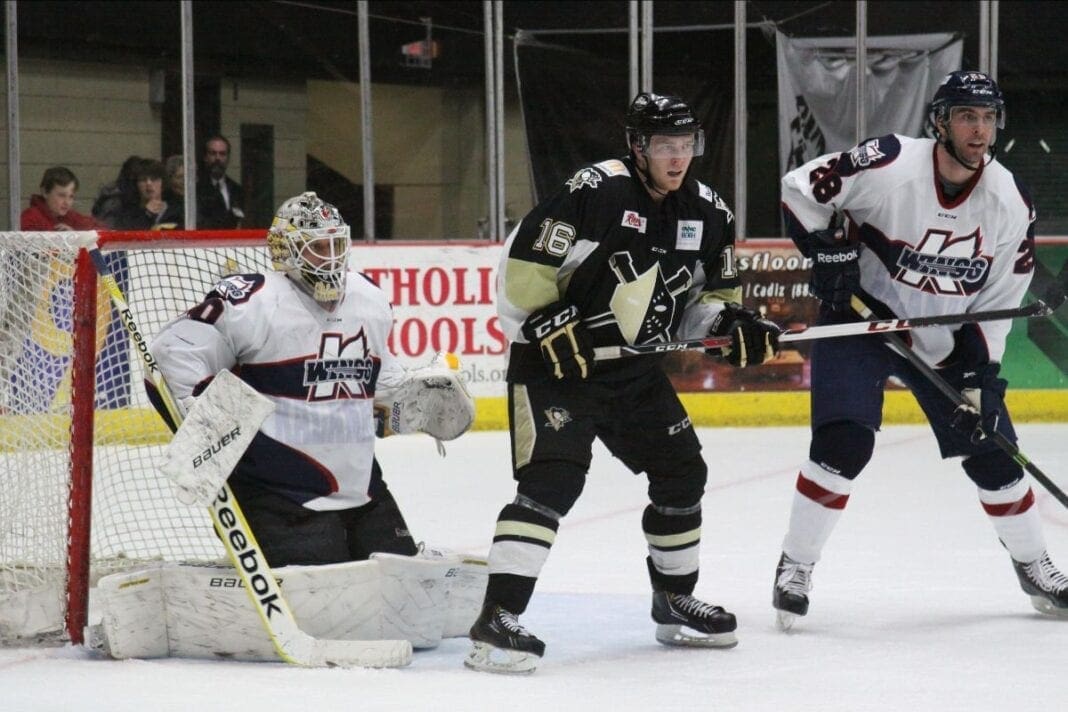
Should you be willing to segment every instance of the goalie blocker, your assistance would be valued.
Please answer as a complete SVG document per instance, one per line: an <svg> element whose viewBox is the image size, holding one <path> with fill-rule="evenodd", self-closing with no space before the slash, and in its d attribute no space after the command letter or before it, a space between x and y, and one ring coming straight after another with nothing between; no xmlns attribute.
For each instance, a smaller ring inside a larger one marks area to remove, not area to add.
<svg viewBox="0 0 1068 712"><path fill-rule="evenodd" d="M185 504L208 507L236 466L264 421L274 410L274 404L227 370L217 374L203 393L192 402L188 412L167 448L160 469L175 485L177 498ZM455 439L468 430L474 422L475 406L462 381L459 358L452 353L440 352L426 366L405 371L401 379L393 383L381 383L375 399L376 432L380 436L424 432L440 441Z"/></svg>

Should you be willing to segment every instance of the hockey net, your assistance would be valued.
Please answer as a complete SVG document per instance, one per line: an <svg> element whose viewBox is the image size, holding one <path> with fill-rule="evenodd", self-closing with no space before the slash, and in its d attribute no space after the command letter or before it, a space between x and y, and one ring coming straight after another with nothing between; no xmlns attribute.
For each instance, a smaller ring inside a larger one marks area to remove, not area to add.
<svg viewBox="0 0 1068 712"><path fill-rule="evenodd" d="M128 301L141 332L150 338L168 321L200 301L222 275L270 270L263 231L128 233L0 232L0 581L0 645L30 645L68 640L80 644L88 613L89 590L100 576L158 560L200 562L225 560L224 550L214 535L207 511L178 504L168 481L155 468L170 433L146 399L141 363L85 252L85 245L98 244Z"/></svg>

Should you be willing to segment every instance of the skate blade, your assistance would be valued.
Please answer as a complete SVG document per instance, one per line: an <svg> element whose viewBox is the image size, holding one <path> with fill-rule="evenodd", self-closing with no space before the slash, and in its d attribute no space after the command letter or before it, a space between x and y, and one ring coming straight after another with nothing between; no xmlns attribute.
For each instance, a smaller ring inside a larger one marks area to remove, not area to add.
<svg viewBox="0 0 1068 712"><path fill-rule="evenodd" d="M777 629L783 632L787 632L791 630L797 618L796 614L787 611L777 610L776 621L776 625Z"/></svg>
<svg viewBox="0 0 1068 712"><path fill-rule="evenodd" d="M656 640L664 645L673 646L712 648L731 648L737 645L738 641L733 631L722 633L701 633L680 625L664 624L658 624L656 630Z"/></svg>
<svg viewBox="0 0 1068 712"><path fill-rule="evenodd" d="M1059 607L1055 605L1043 596L1033 595L1029 597L1035 610L1045 615L1058 618L1068 618L1068 608Z"/></svg>
<svg viewBox="0 0 1068 712"><path fill-rule="evenodd" d="M481 641L473 641L473 647L464 661L465 666L476 671L500 674L530 674L534 672L541 657L528 652L502 649Z"/></svg>

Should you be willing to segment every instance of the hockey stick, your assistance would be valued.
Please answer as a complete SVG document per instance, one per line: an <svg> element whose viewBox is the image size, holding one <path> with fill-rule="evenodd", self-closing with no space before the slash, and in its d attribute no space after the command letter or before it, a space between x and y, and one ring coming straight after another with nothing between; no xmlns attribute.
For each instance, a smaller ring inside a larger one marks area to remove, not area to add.
<svg viewBox="0 0 1068 712"><path fill-rule="evenodd" d="M963 395L951 385L932 367L916 354L897 333L885 333L884 340L911 364L956 406L970 405ZM999 432L987 433L995 444L1020 465L1056 499L1064 506L1068 508L1068 495L1060 488L1019 450L1018 446ZM858 297L854 295L851 300L852 309L865 318L870 318L873 314L866 304Z"/></svg>
<svg viewBox="0 0 1068 712"><path fill-rule="evenodd" d="M781 343L847 336L893 332L917 328L1016 318L1031 318L1048 316L1065 301L1064 288L1054 284L1044 298L1027 305L1015 308L946 315L899 319L885 319L804 327L783 332L778 339ZM631 345L618 345L594 347L594 358L598 361L617 359L628 356L677 351L716 349L731 345L732 336L709 336L701 338L668 342Z"/></svg>
<svg viewBox="0 0 1068 712"><path fill-rule="evenodd" d="M215 528L278 655L286 662L307 667L339 666L344 667L397 667L409 664L413 650L409 640L358 641L317 639L300 629L256 540L231 489L224 482L209 510ZM122 292L99 249L87 248L95 268L142 360L147 376L151 378L169 415L175 424L181 423L182 414L175 401Z"/></svg>

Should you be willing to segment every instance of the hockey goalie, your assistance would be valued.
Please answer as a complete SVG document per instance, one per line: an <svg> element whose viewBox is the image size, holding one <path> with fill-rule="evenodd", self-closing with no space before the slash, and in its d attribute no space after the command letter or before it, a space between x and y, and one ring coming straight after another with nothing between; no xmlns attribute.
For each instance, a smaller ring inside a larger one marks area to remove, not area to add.
<svg viewBox="0 0 1068 712"><path fill-rule="evenodd" d="M210 506L225 482L233 494L300 628L313 636L347 640L408 639L414 648L434 647L443 637L464 635L477 616L486 582L485 559L425 551L415 542L374 456L375 439L393 434L426 433L440 442L461 436L474 422L474 404L463 383L456 355L441 352L422 368L404 369L386 346L393 321L392 306L375 283L348 268L350 232L336 208L309 191L283 203L266 237L275 272L227 275L196 305L164 326L149 348L167 389L148 384L150 398L176 434L159 469L174 483L176 497L190 506ZM232 566L162 565L106 577L98 585L102 623L90 630L91 642L115 657L192 656L277 661L270 637L257 613Z"/></svg>

